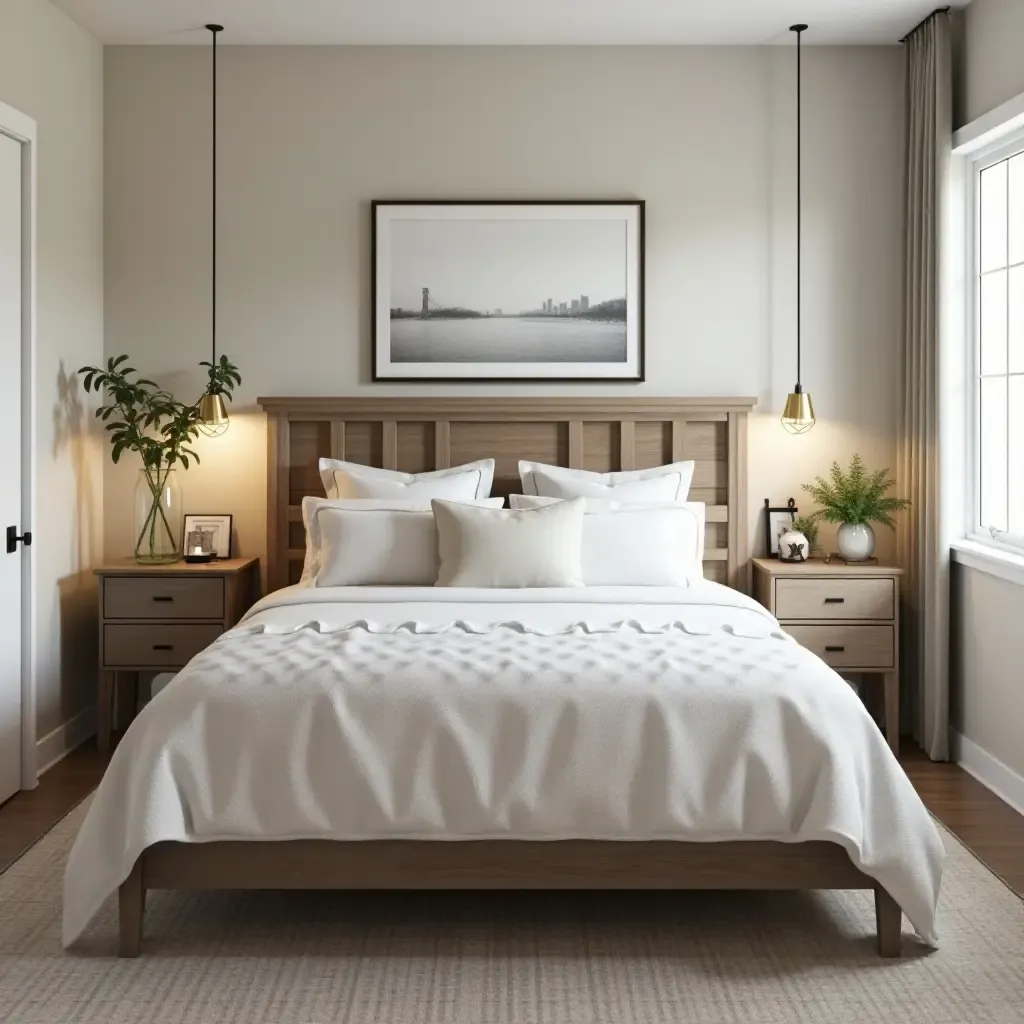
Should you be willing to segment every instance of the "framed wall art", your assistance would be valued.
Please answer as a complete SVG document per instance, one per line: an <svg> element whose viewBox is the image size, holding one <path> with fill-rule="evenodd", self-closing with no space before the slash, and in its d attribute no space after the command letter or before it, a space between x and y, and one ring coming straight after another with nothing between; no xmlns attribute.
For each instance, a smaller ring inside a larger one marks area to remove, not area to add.
<svg viewBox="0 0 1024 1024"><path fill-rule="evenodd" d="M451 202L377 201L372 202L372 360L374 381L544 381L639 382L644 380L644 202L635 200L609 201L455 201Z"/></svg>

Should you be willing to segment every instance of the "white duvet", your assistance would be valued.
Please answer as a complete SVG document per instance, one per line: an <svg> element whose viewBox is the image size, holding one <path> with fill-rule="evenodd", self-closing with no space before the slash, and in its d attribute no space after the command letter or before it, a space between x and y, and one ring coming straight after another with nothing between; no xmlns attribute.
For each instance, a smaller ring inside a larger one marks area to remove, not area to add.
<svg viewBox="0 0 1024 1024"><path fill-rule="evenodd" d="M196 657L140 714L117 748L70 854L65 881L64 942L72 943L147 846L166 840L198 842L226 839L610 839L835 841L898 901L923 940L934 944L936 904L944 854L934 823L858 698L837 674L785 635L772 617L752 600L714 583L698 582L688 589L609 588L533 591L489 591L434 588L289 588L260 601L241 624Z"/></svg>

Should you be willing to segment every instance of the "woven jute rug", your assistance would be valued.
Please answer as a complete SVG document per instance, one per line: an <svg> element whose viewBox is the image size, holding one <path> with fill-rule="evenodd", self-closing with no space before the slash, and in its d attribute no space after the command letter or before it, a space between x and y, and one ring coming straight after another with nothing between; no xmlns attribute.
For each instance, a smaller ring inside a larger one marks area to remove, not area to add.
<svg viewBox="0 0 1024 1024"><path fill-rule="evenodd" d="M60 946L61 887L65 860L85 809L79 807L0 877L0 1022L14 1024L195 1022L203 1024L358 1022L362 1024L498 1024L704 1024L737 1022L831 1024L971 1024L1024 1022L1024 903L950 835L940 914L941 949L930 952L915 941L905 923L904 957L897 961L881 961L874 952L872 899L869 893L429 894L262 893L150 894L143 958L117 960L116 900L111 899L83 938L70 952Z"/></svg>

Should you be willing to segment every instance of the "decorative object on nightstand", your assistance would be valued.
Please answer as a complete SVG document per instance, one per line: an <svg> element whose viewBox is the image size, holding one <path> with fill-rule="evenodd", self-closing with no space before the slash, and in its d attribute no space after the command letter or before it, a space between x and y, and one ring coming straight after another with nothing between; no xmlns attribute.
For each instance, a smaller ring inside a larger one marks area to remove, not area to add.
<svg viewBox="0 0 1024 1024"><path fill-rule="evenodd" d="M802 220L802 79L801 46L802 34L809 26L805 24L796 24L789 29L797 35L797 98L796 121L796 158L797 252L796 276L797 282L796 307L797 322L796 326L797 378L794 390L787 398L781 419L783 429L793 434L804 434L815 425L815 416L811 396L804 392L801 379L801 292Z"/></svg>
<svg viewBox="0 0 1024 1024"><path fill-rule="evenodd" d="M185 551L187 560L190 553L197 555L207 554L216 559L230 558L232 554L232 516L228 514L187 514L185 518ZM194 533L201 535L198 541L201 550L197 552L194 546L189 546L188 537Z"/></svg>
<svg viewBox="0 0 1024 1024"><path fill-rule="evenodd" d="M100 675L97 721L98 746L101 752L109 750L115 694L117 699L119 728L124 728L133 716L138 702L138 672L172 672L178 670L226 630L234 626L259 595L259 561L255 558L237 558L203 564L180 563L169 566L142 566L130 560L110 564L94 570L100 581Z"/></svg>
<svg viewBox="0 0 1024 1024"><path fill-rule="evenodd" d="M813 557L816 551L821 551L818 545L819 533L819 527L817 522L809 515L798 516L794 517L793 526L794 530L804 535L808 543L809 549L808 557Z"/></svg>
<svg viewBox="0 0 1024 1024"><path fill-rule="evenodd" d="M766 551L769 557L779 557L779 540L782 535L793 530L795 521L798 511L793 498L788 499L787 507L772 507L767 497L764 501Z"/></svg>
<svg viewBox="0 0 1024 1024"><path fill-rule="evenodd" d="M892 513L910 508L908 499L890 497L885 494L895 483L888 478L888 469L882 469L869 474L859 454L854 454L849 471L845 474L837 462L832 463L829 482L818 475L813 484L805 484L804 488L821 507L809 517L840 524L837 534L838 553L847 562L866 561L874 556L875 536L870 522L880 522L891 528L895 527Z"/></svg>
<svg viewBox="0 0 1024 1024"><path fill-rule="evenodd" d="M810 557L810 544L806 536L796 528L795 523L793 528L783 533L779 538L779 560L785 562L804 562Z"/></svg>
<svg viewBox="0 0 1024 1024"><path fill-rule="evenodd" d="M838 671L881 677L884 696L885 735L892 751L899 754L899 587L902 570L891 566L844 565L813 560L797 564L759 558L754 560L755 596L778 619L787 633Z"/></svg>

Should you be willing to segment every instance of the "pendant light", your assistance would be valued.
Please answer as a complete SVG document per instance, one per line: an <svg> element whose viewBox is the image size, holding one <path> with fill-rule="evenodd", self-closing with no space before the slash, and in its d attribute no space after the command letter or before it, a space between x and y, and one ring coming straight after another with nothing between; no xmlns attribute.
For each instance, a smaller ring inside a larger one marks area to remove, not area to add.
<svg viewBox="0 0 1024 1024"><path fill-rule="evenodd" d="M801 379L801 248L802 208L801 151L801 88L802 84L801 53L801 35L809 27L805 24L792 25L790 30L797 34L797 337L797 381L793 392L788 395L781 419L783 427L792 434L804 434L816 424L811 396L803 391Z"/></svg>
<svg viewBox="0 0 1024 1024"><path fill-rule="evenodd" d="M210 31L212 39L212 204L211 230L212 252L211 270L212 306L211 322L212 366L217 364L216 335L216 272L217 150L217 34L223 30L223 25L207 24L206 29ZM229 428L229 418L221 393L203 393L198 404L199 429L208 436L219 436Z"/></svg>

